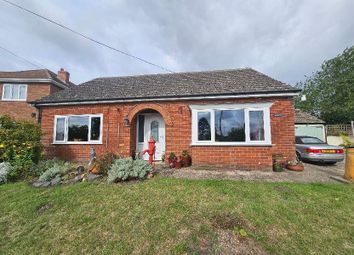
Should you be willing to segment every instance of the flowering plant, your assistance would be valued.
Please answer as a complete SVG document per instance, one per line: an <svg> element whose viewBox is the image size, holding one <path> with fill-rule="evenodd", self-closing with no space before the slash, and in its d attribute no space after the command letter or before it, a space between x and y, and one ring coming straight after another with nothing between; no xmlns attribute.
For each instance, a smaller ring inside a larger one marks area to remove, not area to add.
<svg viewBox="0 0 354 255"><path fill-rule="evenodd" d="M20 177L26 177L29 169L33 162L37 163L40 158L42 153L41 134L40 128L38 124L22 121L16 121L7 116L0 116L0 162L7 162L11 164L14 169L9 177L11 179L16 179Z"/></svg>

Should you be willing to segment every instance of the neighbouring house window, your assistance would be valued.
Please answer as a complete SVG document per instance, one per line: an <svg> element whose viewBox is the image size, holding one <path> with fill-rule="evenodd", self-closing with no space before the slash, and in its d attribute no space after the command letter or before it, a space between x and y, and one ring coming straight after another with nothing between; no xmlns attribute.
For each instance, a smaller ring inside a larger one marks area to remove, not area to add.
<svg viewBox="0 0 354 255"><path fill-rule="evenodd" d="M5 100L24 101L26 100L27 96L27 85L25 84L4 84L3 87L3 92L2 99Z"/></svg>
<svg viewBox="0 0 354 255"><path fill-rule="evenodd" d="M211 137L211 129L210 124L211 116L210 112L198 112L198 140L201 141L210 141Z"/></svg>
<svg viewBox="0 0 354 255"><path fill-rule="evenodd" d="M152 121L151 124L151 135L157 143L159 140L159 125L158 121Z"/></svg>
<svg viewBox="0 0 354 255"><path fill-rule="evenodd" d="M144 130L145 116L143 115L138 115L138 142L144 142Z"/></svg>
<svg viewBox="0 0 354 255"><path fill-rule="evenodd" d="M56 143L101 143L102 139L102 115L69 115L67 116L55 116L54 141Z"/></svg>
<svg viewBox="0 0 354 255"><path fill-rule="evenodd" d="M271 145L270 118L270 109L271 103L257 103L255 104L231 104L209 105L191 105L190 107L192 111L192 144L195 145Z"/></svg>

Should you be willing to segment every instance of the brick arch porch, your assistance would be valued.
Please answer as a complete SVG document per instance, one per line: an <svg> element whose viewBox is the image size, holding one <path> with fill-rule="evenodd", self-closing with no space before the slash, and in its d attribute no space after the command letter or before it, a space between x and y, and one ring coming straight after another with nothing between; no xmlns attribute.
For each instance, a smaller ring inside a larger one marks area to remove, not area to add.
<svg viewBox="0 0 354 255"><path fill-rule="evenodd" d="M170 115L169 111L167 110L159 104L153 103L146 103L148 104L143 104L137 105L130 110L128 116L129 123L133 123L132 122L139 112L146 110L154 110L161 114L165 122L165 125L172 126L173 126L173 122Z"/></svg>
<svg viewBox="0 0 354 255"><path fill-rule="evenodd" d="M172 120L169 111L158 104L143 104L141 105L137 105L132 108L129 112L126 118L129 122L129 149L130 147L129 154L130 156L135 157L140 150L141 153L142 146L140 143L139 147L137 141L138 123L138 118L139 114L147 115L145 114L157 114L162 118L164 127L164 147L163 152L166 147L166 130L173 126ZM145 149L146 144L142 147ZM147 141L145 136L145 143ZM146 126L146 120L145 123Z"/></svg>

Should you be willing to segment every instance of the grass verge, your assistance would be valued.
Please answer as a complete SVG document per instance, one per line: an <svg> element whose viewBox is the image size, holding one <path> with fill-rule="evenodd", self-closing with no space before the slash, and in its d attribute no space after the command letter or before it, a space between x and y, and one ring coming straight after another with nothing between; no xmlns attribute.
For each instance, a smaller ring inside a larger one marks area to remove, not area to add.
<svg viewBox="0 0 354 255"><path fill-rule="evenodd" d="M102 183L81 183L71 186L66 186L43 189L36 189L24 183L7 184L0 186L0 254L84 254L201 254L233 253L251 251L258 253L285 254L354 254L354 187L349 185L333 184L301 184L249 182L217 180L186 180L167 178L156 178L145 182L130 184L107 185Z"/></svg>

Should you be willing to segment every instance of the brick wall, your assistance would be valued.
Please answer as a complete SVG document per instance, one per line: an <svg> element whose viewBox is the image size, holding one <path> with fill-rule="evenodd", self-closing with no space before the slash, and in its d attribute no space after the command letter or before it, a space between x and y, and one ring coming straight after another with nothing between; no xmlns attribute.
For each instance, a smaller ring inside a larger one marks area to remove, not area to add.
<svg viewBox="0 0 354 255"><path fill-rule="evenodd" d="M126 156L130 156L135 149L136 135L136 113L145 107L158 110L164 118L166 127L166 156L172 151L178 154L183 150L187 149L192 155L193 164L206 165L237 166L237 168L250 170L255 169L259 169L270 170L272 163L272 154L276 154L280 153L289 159L293 159L295 155L294 136L294 107L292 98L259 98L259 99L195 101L159 102L155 104L135 103L103 105L60 106L50 107L43 107L42 118L42 130L44 133L43 141L48 157L56 156L68 160L74 160L81 161L88 160L90 147L94 147L98 155L106 151L111 151ZM267 147L261 146L256 147L248 146L191 146L191 113L189 107L190 104L212 103L212 104L223 103L251 103L254 102L273 102L271 109L271 124L272 146ZM103 113L103 143L98 145L52 145L53 135L54 115L77 114L98 114ZM131 122L129 126L124 126L124 117L131 117Z"/></svg>
<svg viewBox="0 0 354 255"><path fill-rule="evenodd" d="M31 106L28 102L34 101L57 91L62 90L56 86L49 84L29 84L27 88L27 101L2 101L2 94L3 84L0 84L0 115L4 115L6 114L18 120L23 120L32 121L36 122L38 117L38 110L34 107ZM31 115L35 113L35 116Z"/></svg>

